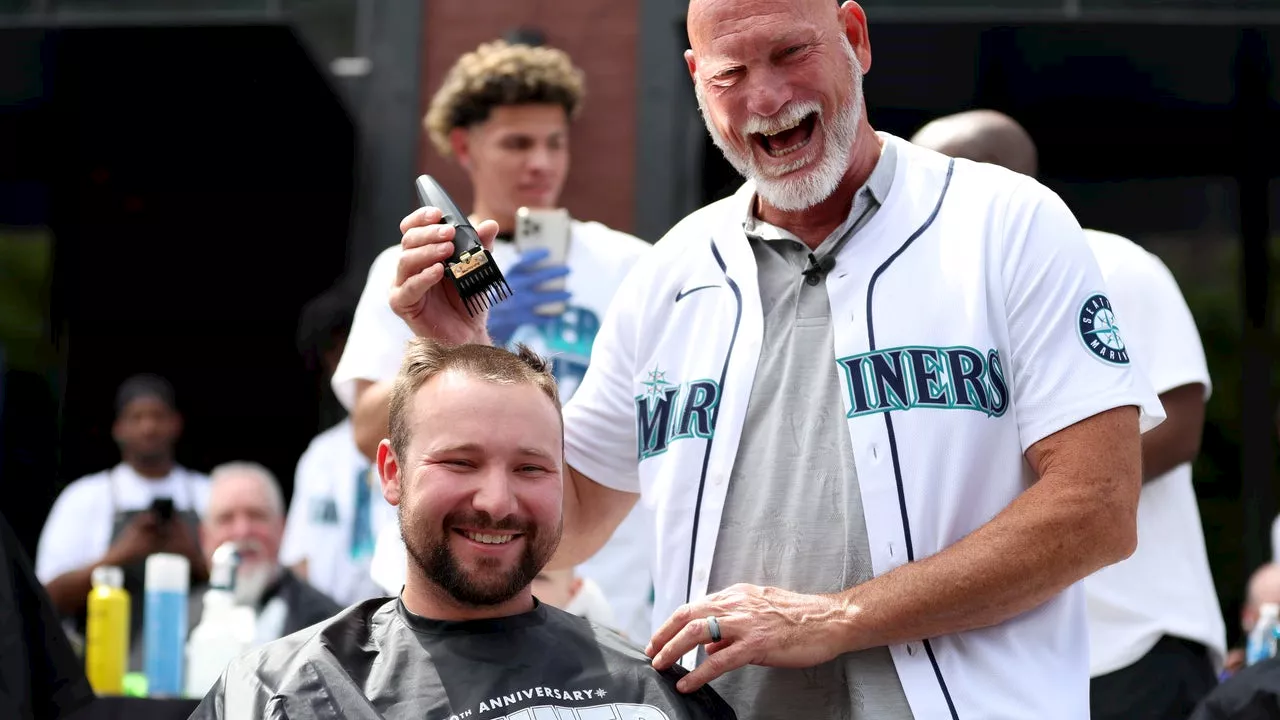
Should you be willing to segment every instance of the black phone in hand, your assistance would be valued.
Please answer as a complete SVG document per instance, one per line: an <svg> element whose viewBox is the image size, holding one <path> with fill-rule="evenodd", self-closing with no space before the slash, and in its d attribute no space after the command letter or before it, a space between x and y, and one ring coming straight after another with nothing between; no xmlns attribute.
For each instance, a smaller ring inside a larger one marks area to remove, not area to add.
<svg viewBox="0 0 1280 720"><path fill-rule="evenodd" d="M173 518L175 509L172 498L164 497L156 497L151 504L150 510L160 524L164 524L168 522Z"/></svg>

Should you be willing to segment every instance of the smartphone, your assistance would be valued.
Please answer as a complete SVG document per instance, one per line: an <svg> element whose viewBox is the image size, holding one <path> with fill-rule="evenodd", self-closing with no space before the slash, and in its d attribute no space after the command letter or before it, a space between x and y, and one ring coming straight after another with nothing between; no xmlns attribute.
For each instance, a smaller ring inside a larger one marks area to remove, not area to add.
<svg viewBox="0 0 1280 720"><path fill-rule="evenodd" d="M571 219L567 210L562 208L550 209L537 209L522 207L517 210L515 237L516 247L522 252L538 248L549 249L548 257L540 265L562 265L566 262L571 230ZM556 316L563 314L567 310L565 302L543 304L534 311L541 315ZM545 290L563 290L567 277L561 277L543 284L541 288Z"/></svg>
<svg viewBox="0 0 1280 720"><path fill-rule="evenodd" d="M166 523L171 520L174 514L174 503L171 497L157 497L153 499L150 509L160 524Z"/></svg>

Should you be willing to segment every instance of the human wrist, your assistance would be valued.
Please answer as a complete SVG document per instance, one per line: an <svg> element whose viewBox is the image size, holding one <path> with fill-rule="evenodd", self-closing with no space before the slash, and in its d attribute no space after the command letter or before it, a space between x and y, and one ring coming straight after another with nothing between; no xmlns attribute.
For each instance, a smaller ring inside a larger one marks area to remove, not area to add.
<svg viewBox="0 0 1280 720"><path fill-rule="evenodd" d="M869 615L865 606L865 601L851 597L853 590L831 596L835 609L828 614L826 627L822 628L822 633L828 637L833 645L836 655L857 651L872 647L875 643L869 640L871 629L866 626Z"/></svg>

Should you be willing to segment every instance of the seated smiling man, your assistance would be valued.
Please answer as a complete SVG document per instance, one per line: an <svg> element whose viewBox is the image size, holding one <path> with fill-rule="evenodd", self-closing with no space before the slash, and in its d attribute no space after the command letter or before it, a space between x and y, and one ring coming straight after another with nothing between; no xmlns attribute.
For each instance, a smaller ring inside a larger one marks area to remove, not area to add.
<svg viewBox="0 0 1280 720"><path fill-rule="evenodd" d="M556 551L562 533L563 430L556 384L546 363L522 345L517 353L475 344L449 348L421 338L411 341L390 393L390 436L377 450L384 497L397 508L407 553L407 580L399 598L365 601L320 624L267 645L232 662L192 718L260 718L431 719L463 718L538 720L569 717L615 720L716 720L737 717L709 687L684 695L674 686L685 670L656 671L642 652L612 632L536 600L530 585Z"/></svg>

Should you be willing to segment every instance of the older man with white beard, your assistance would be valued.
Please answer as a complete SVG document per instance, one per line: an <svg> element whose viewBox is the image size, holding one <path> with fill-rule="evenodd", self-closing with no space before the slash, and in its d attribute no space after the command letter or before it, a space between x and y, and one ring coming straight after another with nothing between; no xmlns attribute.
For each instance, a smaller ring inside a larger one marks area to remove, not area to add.
<svg viewBox="0 0 1280 720"><path fill-rule="evenodd" d="M564 412L566 452L564 535L554 566L568 566L592 554L639 498L656 510L655 633L646 650L660 669L683 658L698 665L680 684L689 691L710 681L744 718L1088 718L1088 652L1080 578L1133 552L1140 473L1140 432L1162 419L1162 408L1142 375L1131 368L1100 275L1077 222L1057 196L1033 180L998 167L943 157L871 128L860 92L872 58L865 13L854 1L836 7L827 0L691 0L687 63L711 137L748 180L740 191L685 218L632 271L603 325L584 381ZM402 254L389 303L417 334L454 342L487 342L483 317L469 317L449 283L440 283L455 230L427 207L403 220ZM487 243L498 229L487 221L476 228Z"/></svg>
<svg viewBox="0 0 1280 720"><path fill-rule="evenodd" d="M257 463L235 462L218 466L212 471L208 510L203 519L200 534L201 547L210 564L215 549L228 542L235 543L241 559L235 581L235 593L240 603L254 607L258 616L258 642L270 641L329 618L342 609L336 602L280 564L278 555L284 532L284 504L278 482L270 471ZM190 595L189 624L193 628L199 623L204 588L195 588Z"/></svg>

